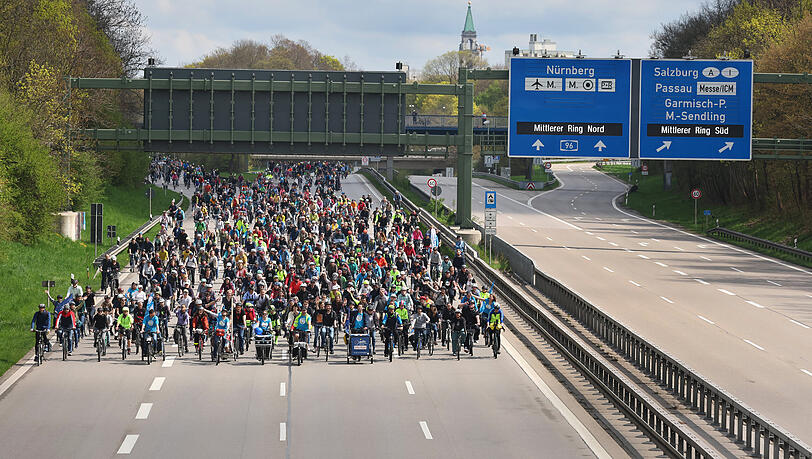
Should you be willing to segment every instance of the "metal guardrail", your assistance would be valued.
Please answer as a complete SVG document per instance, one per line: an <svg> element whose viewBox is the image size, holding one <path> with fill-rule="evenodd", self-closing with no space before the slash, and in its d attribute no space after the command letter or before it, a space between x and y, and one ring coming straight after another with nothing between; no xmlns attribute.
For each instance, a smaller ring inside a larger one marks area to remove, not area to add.
<svg viewBox="0 0 812 459"><path fill-rule="evenodd" d="M812 261L812 253L799 249L749 235L721 227L715 227L710 229L705 232L709 235L715 235L736 241L745 242L752 244L758 247L774 250L781 253L798 257L807 261Z"/></svg>
<svg viewBox="0 0 812 459"><path fill-rule="evenodd" d="M439 115L433 114L415 115L407 113L405 118L405 127L458 127L458 115ZM487 116L487 124L482 124L481 116L473 115L474 120L474 127L489 127L492 129L502 128L507 128L507 116Z"/></svg>
<svg viewBox="0 0 812 459"><path fill-rule="evenodd" d="M654 438L659 440L660 446L669 454L677 457L694 458L718 457L718 453L692 432L684 429L679 420L656 402L645 394L627 378L621 374L550 313L533 305L498 273L477 256L475 251L469 247L468 255L472 266L484 278L492 281L497 292L516 306L521 315L543 335L584 374L588 377L642 428ZM453 245L455 238L455 233L437 221L425 210L416 206L404 197L402 202L409 210L417 211L422 222L438 229L443 242ZM369 170L379 182L393 193L396 189L390 184L376 171Z"/></svg>

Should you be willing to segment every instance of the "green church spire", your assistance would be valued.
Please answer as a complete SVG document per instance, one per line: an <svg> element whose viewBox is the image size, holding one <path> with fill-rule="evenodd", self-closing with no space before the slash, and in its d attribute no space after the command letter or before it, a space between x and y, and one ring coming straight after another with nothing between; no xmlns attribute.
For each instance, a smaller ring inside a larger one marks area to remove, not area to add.
<svg viewBox="0 0 812 459"><path fill-rule="evenodd" d="M469 0L468 4L467 13L464 27L463 32L475 32L475 28L474 26L471 8L471 3Z"/></svg>

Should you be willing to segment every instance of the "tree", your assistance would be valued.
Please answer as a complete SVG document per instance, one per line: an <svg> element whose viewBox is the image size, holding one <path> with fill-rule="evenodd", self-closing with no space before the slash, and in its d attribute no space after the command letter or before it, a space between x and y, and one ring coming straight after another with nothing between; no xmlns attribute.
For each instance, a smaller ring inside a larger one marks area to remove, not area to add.
<svg viewBox="0 0 812 459"><path fill-rule="evenodd" d="M459 69L461 66L467 68L482 68L487 66L487 61L473 53L469 51L450 51L441 55L426 62L421 77L422 81L437 83L444 81L456 84L458 80Z"/></svg>
<svg viewBox="0 0 812 459"><path fill-rule="evenodd" d="M651 57L670 58L680 58L686 55L695 48L698 41L706 36L712 28L723 22L740 0L709 0L701 5L698 11L684 14L677 20L661 25L661 30L653 33L651 37L653 41L650 52Z"/></svg>
<svg viewBox="0 0 812 459"><path fill-rule="evenodd" d="M743 58L749 53L752 57L757 57L763 49L771 44L779 37L784 34L790 25L785 20L779 11L745 1L735 6L723 23L716 26L703 38L697 41L695 53L698 57L716 58L726 53L729 57L738 59Z"/></svg>
<svg viewBox="0 0 812 459"><path fill-rule="evenodd" d="M270 44L266 44L252 40L238 40L230 48L218 48L206 55L200 61L187 66L194 68L229 68L252 69L303 70L341 71L346 69L342 61L332 56L324 54L314 48L305 40L293 41L281 35L274 35ZM348 63L353 62L346 57L342 60Z"/></svg>
<svg viewBox="0 0 812 459"><path fill-rule="evenodd" d="M149 45L149 36L143 32L145 25L145 18L132 1L128 0L86 0L88 14L92 17L98 30L105 35L115 53L120 59L120 63L125 74L130 77L135 76L147 63L148 58L155 57L156 53Z"/></svg>

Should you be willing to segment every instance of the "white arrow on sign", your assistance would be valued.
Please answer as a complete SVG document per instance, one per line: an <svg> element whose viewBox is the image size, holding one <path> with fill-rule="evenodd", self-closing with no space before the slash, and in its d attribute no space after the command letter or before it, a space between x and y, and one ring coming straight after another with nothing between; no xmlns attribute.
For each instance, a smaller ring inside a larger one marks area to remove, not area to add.
<svg viewBox="0 0 812 459"><path fill-rule="evenodd" d="M603 149L607 147L606 146L602 141L603 140L599 140L595 145L594 148L597 148L599 152L602 152Z"/></svg>
<svg viewBox="0 0 812 459"><path fill-rule="evenodd" d="M659 152L663 150L664 149L670 149L670 147L672 143L672 141L663 141L663 145L656 149L656 152Z"/></svg>
<svg viewBox="0 0 812 459"><path fill-rule="evenodd" d="M538 139L531 145L538 151L540 151L540 148L544 146L540 139Z"/></svg>
<svg viewBox="0 0 812 459"><path fill-rule="evenodd" d="M734 143L735 142L725 142L725 146L724 146L717 151L720 153L721 153L727 150L732 150Z"/></svg>

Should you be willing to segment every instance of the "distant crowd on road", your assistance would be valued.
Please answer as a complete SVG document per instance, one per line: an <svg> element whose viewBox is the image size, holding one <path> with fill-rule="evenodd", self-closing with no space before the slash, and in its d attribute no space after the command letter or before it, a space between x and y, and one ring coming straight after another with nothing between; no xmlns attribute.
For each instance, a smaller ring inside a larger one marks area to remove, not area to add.
<svg viewBox="0 0 812 459"><path fill-rule="evenodd" d="M149 168L152 182L176 188L182 184L194 190L188 213L174 202L161 216L160 228L154 240L139 235L128 243L128 263L123 268L116 256L105 256L101 264L102 292L98 294L74 281L65 296L52 297L53 315L43 303L33 317L31 330L58 329L58 340L70 351L83 335L92 332L100 355L117 339L124 359L133 351L166 356L170 341L188 353L190 346L200 355L207 342L213 359L236 358L249 351L249 344L259 336L273 346L286 337L288 358L294 351L306 356L309 349L331 355L340 336L369 336L370 356L381 351L385 358L434 347L438 340L459 357L461 347L471 353L481 333L491 344L496 358L503 317L492 289L480 288L464 261L465 244L459 237L453 247L442 247L435 229L421 226L417 214L404 211L400 199L375 203L370 195L351 200L342 190L342 182L350 172L347 164L326 162L273 163L253 180L230 176L170 157L157 157ZM119 285L120 276L128 271L138 276L130 285Z"/></svg>

